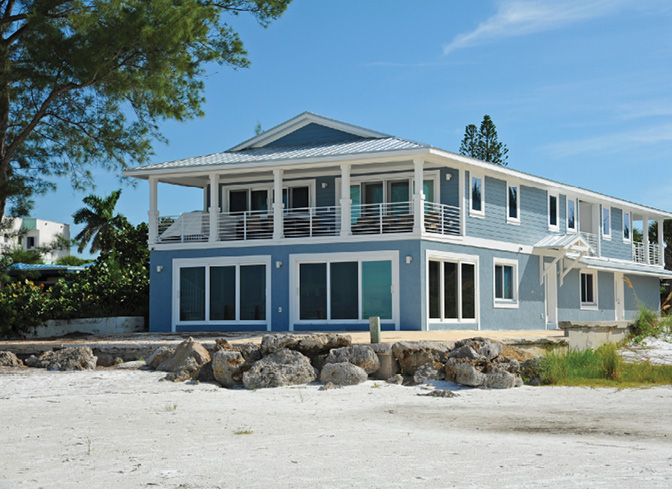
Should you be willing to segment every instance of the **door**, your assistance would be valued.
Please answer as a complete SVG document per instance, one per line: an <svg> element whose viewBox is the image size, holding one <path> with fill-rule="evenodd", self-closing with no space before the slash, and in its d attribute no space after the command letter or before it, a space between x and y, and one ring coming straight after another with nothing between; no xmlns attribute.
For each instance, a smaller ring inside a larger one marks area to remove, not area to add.
<svg viewBox="0 0 672 489"><path fill-rule="evenodd" d="M624 298L624 280L623 273L617 272L614 273L615 291L615 320L620 321L625 319Z"/></svg>
<svg viewBox="0 0 672 489"><path fill-rule="evenodd" d="M546 272L545 280L546 304L546 329L557 329L558 325L557 296L557 264L552 264Z"/></svg>

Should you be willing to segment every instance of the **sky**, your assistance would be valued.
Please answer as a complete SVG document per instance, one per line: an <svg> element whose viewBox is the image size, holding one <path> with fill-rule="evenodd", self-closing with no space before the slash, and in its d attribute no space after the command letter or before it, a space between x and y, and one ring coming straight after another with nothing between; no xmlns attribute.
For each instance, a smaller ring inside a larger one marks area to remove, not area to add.
<svg viewBox="0 0 672 489"><path fill-rule="evenodd" d="M205 83L205 117L187 122L166 122L160 127L170 143L156 143L152 163L221 152L253 136L258 121L265 130L306 111L457 152L467 124L479 125L485 113L496 123L499 140L508 145L508 167L672 212L672 3L667 0L510 0L467 2L436 0L293 0L284 16L264 30L250 17L241 16L229 18L249 52L251 67L237 70L217 65L208 67ZM86 192L74 191L67 179L57 180L58 190L38 199L32 216L71 224L71 233L74 237L82 227L72 225L72 213L82 206L81 199L91 192L102 196L122 187L117 210L135 224L148 219L149 183L94 169L96 188ZM159 185L159 212L164 216L201 208L201 191Z"/></svg>

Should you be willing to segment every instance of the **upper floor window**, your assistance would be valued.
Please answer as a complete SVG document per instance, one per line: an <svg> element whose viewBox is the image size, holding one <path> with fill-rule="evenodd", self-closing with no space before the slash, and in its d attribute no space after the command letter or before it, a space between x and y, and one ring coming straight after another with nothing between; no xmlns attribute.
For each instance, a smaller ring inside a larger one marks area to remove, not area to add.
<svg viewBox="0 0 672 489"><path fill-rule="evenodd" d="M507 184L507 222L511 223L520 224L519 192L519 186Z"/></svg>
<svg viewBox="0 0 672 489"><path fill-rule="evenodd" d="M241 189L237 190L229 190L229 212L262 211L268 210L268 198L269 192L265 189L261 190L253 189Z"/></svg>
<svg viewBox="0 0 672 489"><path fill-rule="evenodd" d="M471 180L470 201L471 199L470 213L471 215L484 216L484 199L483 201L484 192L483 177L474 175L472 175Z"/></svg>
<svg viewBox="0 0 672 489"><path fill-rule="evenodd" d="M623 215L623 240L627 242L631 241L631 214L628 212L624 212Z"/></svg>
<svg viewBox="0 0 672 489"><path fill-rule="evenodd" d="M574 199L567 198L567 231L576 231L578 222L577 217L577 209L576 200Z"/></svg>
<svg viewBox="0 0 672 489"><path fill-rule="evenodd" d="M308 186L298 186L283 189L283 203L285 209L309 208L309 200L310 190Z"/></svg>
<svg viewBox="0 0 672 489"><path fill-rule="evenodd" d="M31 249L35 247L36 246L35 241L35 237L27 237L26 240L26 247L27 249Z"/></svg>
<svg viewBox="0 0 672 489"><path fill-rule="evenodd" d="M559 227L558 222L558 196L549 193L548 198L548 224L549 230L558 231Z"/></svg>
<svg viewBox="0 0 672 489"><path fill-rule="evenodd" d="M610 221L611 211L610 207L602 207L602 237L605 239L611 239L611 223Z"/></svg>

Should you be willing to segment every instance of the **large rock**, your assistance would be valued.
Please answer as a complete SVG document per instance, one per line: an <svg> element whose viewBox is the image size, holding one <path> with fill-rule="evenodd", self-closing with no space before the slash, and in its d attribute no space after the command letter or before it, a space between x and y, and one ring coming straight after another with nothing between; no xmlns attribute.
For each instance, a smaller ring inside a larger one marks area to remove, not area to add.
<svg viewBox="0 0 672 489"><path fill-rule="evenodd" d="M246 362L241 352L232 350L220 350L215 352L212 358L212 369L215 380L224 387L232 388L242 384L242 379Z"/></svg>
<svg viewBox="0 0 672 489"><path fill-rule="evenodd" d="M169 358L175 353L175 349L167 346L161 346L154 351L149 357L146 361L147 366L155 369L164 361Z"/></svg>
<svg viewBox="0 0 672 489"><path fill-rule="evenodd" d="M450 343L426 342L403 342L398 342L393 344L392 349L393 353L399 364L402 373L408 375L413 375L419 367L428 363L434 363L436 362L445 364L448 358L448 353L454 345Z"/></svg>
<svg viewBox="0 0 672 489"><path fill-rule="evenodd" d="M368 374L375 372L380 368L380 361L373 348L367 345L353 345L353 346L331 349L326 359L326 364L331 364L347 362L357 366L363 369Z"/></svg>
<svg viewBox="0 0 672 489"><path fill-rule="evenodd" d="M445 377L445 372L442 364L435 364L429 363L420 367L414 374L413 379L416 384L421 384L436 380L443 380Z"/></svg>
<svg viewBox="0 0 672 489"><path fill-rule="evenodd" d="M483 387L491 389L504 389L513 388L516 384L516 376L508 372L500 371L492 371L484 374L484 379L482 385Z"/></svg>
<svg viewBox="0 0 672 489"><path fill-rule="evenodd" d="M211 360L210 354L201 344L190 338L179 344L174 353L174 354L159 364L156 369L159 371L169 372L171 374L166 377L167 380L180 381L197 379L202 366Z"/></svg>
<svg viewBox="0 0 672 489"><path fill-rule="evenodd" d="M0 351L0 367L24 367L23 363L14 353L7 351Z"/></svg>
<svg viewBox="0 0 672 489"><path fill-rule="evenodd" d="M454 382L458 384L473 387L477 387L482 385L485 379L484 374L475 367L475 366L468 362L456 363L450 362L447 367L447 377Z"/></svg>
<svg viewBox="0 0 672 489"><path fill-rule="evenodd" d="M467 351L465 347L470 348L478 355L479 359L483 359L487 361L491 361L500 355L503 350L503 346L501 343L482 337L474 337L456 342L454 352L456 356L459 350L465 352ZM457 356L459 358L469 358L463 354L462 356Z"/></svg>
<svg viewBox="0 0 672 489"><path fill-rule="evenodd" d="M449 359L451 358L460 359L464 359L477 361L486 359L484 357L470 346L468 345L463 345L456 348L447 355Z"/></svg>
<svg viewBox="0 0 672 489"><path fill-rule="evenodd" d="M261 352L265 356L278 351L283 348L298 351L306 356L311 357L321 354L327 353L331 349L349 346L351 345L351 336L333 333L300 335L284 333L276 334L265 335L262 339L261 346Z"/></svg>
<svg viewBox="0 0 672 489"><path fill-rule="evenodd" d="M247 371L243 375L243 383L246 388L251 389L271 387L277 387L309 383L316 380L315 370L310 363L310 359L298 352L286 349L282 349L274 353L269 354L257 362Z"/></svg>
<svg viewBox="0 0 672 489"><path fill-rule="evenodd" d="M30 366L52 370L57 370L61 371L68 370L80 370L95 369L97 364L97 359L90 347L84 346L78 346L76 347L69 347L54 351L49 351L42 353L37 359L33 358L30 363Z"/></svg>
<svg viewBox="0 0 672 489"><path fill-rule="evenodd" d="M369 378L365 370L358 366L348 362L341 362L339 363L330 363L326 364L320 374L320 381L325 384L330 383L341 386L354 385L364 382Z"/></svg>

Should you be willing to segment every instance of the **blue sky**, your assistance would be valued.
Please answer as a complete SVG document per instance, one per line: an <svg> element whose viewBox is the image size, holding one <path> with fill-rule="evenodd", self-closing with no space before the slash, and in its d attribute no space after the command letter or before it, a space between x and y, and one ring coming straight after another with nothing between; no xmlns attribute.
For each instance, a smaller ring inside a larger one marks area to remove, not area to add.
<svg viewBox="0 0 672 489"><path fill-rule="evenodd" d="M455 2L440 0L294 0L284 16L265 30L244 16L230 19L249 51L251 68L236 71L218 65L207 69L205 118L184 123L166 122L162 128L170 143L156 145L152 163L223 151L252 136L258 120L265 130L306 110L365 127L457 152L466 124L479 124L485 113L495 122L500 140L509 146L509 167L652 206L672 211L672 3L667 0L592 0ZM141 180L135 188L119 181L120 175L96 170L96 194L104 195L123 184L118 210L136 224L147 218L148 184ZM74 192L66 180L60 180L58 191L38 199L33 216L72 224L72 215L88 192ZM159 211L166 216L199 208L202 196L196 191L159 186Z"/></svg>

